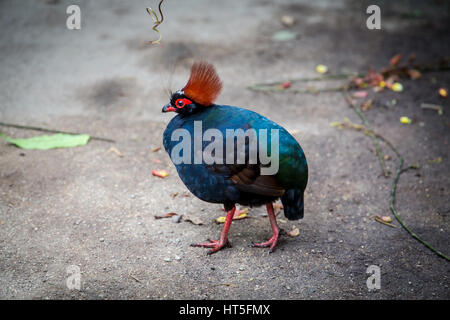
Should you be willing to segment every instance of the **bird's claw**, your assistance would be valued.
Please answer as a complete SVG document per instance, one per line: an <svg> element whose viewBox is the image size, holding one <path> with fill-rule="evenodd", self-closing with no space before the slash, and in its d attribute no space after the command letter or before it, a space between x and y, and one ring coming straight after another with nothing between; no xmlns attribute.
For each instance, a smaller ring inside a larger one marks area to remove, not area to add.
<svg viewBox="0 0 450 320"><path fill-rule="evenodd" d="M207 242L198 243L194 243L190 245L193 247L200 247L211 248L211 249L207 254L209 255L216 252L225 247L231 247L231 243L228 240L224 241L207 239Z"/></svg>
<svg viewBox="0 0 450 320"><path fill-rule="evenodd" d="M253 241L250 245L250 247L255 247L262 248L269 247L269 254L274 252L275 251L275 247L278 242L279 234L274 234L270 239L264 242L260 243L253 243Z"/></svg>

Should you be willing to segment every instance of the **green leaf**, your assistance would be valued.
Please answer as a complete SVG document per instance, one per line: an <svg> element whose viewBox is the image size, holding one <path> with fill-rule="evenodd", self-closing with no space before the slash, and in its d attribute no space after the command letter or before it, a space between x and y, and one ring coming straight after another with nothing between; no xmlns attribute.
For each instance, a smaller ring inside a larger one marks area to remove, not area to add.
<svg viewBox="0 0 450 320"><path fill-rule="evenodd" d="M51 135L43 135L30 138L18 139L12 138L0 133L0 134L4 139L20 148L24 149L28 149L45 150L57 148L67 148L79 146L86 145L90 138L90 136L86 134L81 134L77 135L67 134L60 133Z"/></svg>

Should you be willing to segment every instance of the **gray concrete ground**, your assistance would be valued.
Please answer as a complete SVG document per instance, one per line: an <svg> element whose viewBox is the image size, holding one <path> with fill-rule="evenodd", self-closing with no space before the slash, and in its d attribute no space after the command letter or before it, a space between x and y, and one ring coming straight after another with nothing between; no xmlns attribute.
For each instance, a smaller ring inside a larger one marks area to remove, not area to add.
<svg viewBox="0 0 450 320"><path fill-rule="evenodd" d="M449 299L449 263L433 254L399 227L391 228L373 221L373 215L389 215L390 179L382 178L370 139L361 133L329 127L332 121L358 120L339 93L305 94L267 94L248 91L245 87L253 83L316 75L314 66L325 63L333 73L363 71L384 66L395 53L415 53L421 62L449 55L448 1L378 1L382 11L382 31L371 31L365 27L367 1L165 1L165 22L159 27L163 35L162 46L148 46L145 42L155 38L146 8L156 1L0 1L0 118L4 121L82 132L112 138L123 157L109 151L111 144L94 140L84 147L44 151L23 151L0 140L0 298L5 299L233 299ZM186 191L165 153L150 151L161 144L162 132L172 115L159 112L167 100L165 88L180 89L187 79L191 62L201 57L215 64L225 86L218 102L250 108L289 128L302 145L309 161L310 179L305 198L305 219L291 223L280 216L280 226L288 230L297 225L301 234L295 238L284 237L273 255L264 250L246 247L248 243L270 237L269 223L262 208L250 209L250 218L232 223L230 239L234 247L207 257L205 249L188 247L190 243L219 236L221 227L212 221L223 213L218 205L201 202ZM419 163L420 169L403 174L399 185L398 208L406 223L433 245L449 255L449 104L435 93L440 86L449 86L449 72L434 72L414 81L403 80L404 92L372 93L375 107L365 113L374 128L398 146L408 164ZM284 42L270 40L273 33L286 28L279 21L283 13L293 16L298 22L290 29L298 34L296 39ZM65 27L67 5L79 3L82 13L82 30L72 32ZM366 283L368 265L381 267L381 289L369 292ZM204 221L203 225L153 218L168 212L193 215ZM66 288L67 268L73 264L81 269L81 291ZM1 127L2 132L15 137L33 136L36 132ZM444 115L419 108L422 102L443 104ZM153 169L167 169L171 175L164 180L150 175ZM401 115L417 120L413 125L400 125ZM395 170L395 162L387 160L389 170ZM428 161L441 156L440 164ZM394 156L386 147L384 153Z"/></svg>

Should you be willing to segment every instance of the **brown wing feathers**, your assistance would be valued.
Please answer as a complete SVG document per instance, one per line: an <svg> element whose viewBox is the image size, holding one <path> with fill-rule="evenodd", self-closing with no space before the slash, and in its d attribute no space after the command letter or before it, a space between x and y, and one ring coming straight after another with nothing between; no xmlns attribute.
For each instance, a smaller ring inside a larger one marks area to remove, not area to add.
<svg viewBox="0 0 450 320"><path fill-rule="evenodd" d="M246 192L269 196L279 196L283 195L285 190L280 185L274 176L260 176L260 170L258 166L252 165L254 166L248 166L244 168L240 171L232 175L230 179L232 181L235 183L239 190Z"/></svg>

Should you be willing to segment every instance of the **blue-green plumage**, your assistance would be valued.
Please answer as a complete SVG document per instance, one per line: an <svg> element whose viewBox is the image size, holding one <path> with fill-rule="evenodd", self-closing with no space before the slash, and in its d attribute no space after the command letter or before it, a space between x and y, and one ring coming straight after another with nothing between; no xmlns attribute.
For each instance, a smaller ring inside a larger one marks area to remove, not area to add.
<svg viewBox="0 0 450 320"><path fill-rule="evenodd" d="M171 120L164 132L163 143L168 154L172 157L172 149L180 142L171 140L172 133L177 129L185 129L194 137L194 121L201 121L203 132L209 129L217 129L222 133L224 148L225 146L226 129L255 129L259 142L260 129L267 129L268 135L268 149L271 149L270 129L279 129L279 168L277 173L269 177L260 176L260 163L253 165L247 163L243 165L227 164L200 164L186 163L175 164L178 174L188 189L199 198L207 202L222 203L230 209L236 202L245 205L262 205L273 201L281 197L286 217L291 220L303 218L303 194L308 180L308 171L306 159L303 151L298 142L282 127L276 123L257 113L246 109L231 106L217 105L212 105L208 107L199 106L191 112L180 113ZM191 140L191 159L194 159L194 139ZM205 148L210 142L204 141L201 148ZM245 178L245 183L241 183L241 178ZM223 157L227 155L225 148Z"/></svg>

